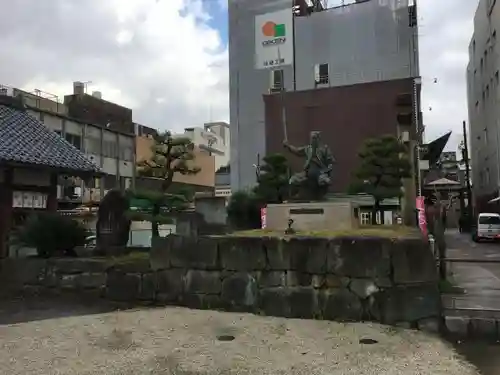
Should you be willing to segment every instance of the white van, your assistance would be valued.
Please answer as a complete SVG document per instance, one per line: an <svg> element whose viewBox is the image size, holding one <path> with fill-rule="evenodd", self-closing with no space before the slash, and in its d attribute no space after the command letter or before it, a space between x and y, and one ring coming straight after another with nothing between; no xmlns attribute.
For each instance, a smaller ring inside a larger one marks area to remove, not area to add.
<svg viewBox="0 0 500 375"><path fill-rule="evenodd" d="M478 217L477 228L476 232L473 236L473 240L477 242L484 240L500 240L500 214L494 213L480 213Z"/></svg>

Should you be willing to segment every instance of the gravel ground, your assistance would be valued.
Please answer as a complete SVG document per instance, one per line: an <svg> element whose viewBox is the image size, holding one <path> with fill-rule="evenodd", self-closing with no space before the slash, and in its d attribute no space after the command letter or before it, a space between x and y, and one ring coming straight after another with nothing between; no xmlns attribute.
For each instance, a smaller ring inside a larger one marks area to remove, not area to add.
<svg viewBox="0 0 500 375"><path fill-rule="evenodd" d="M321 321L280 319L250 315L191 310L180 308L155 308L123 311L31 321L0 326L0 373L9 375L102 374L110 375L153 374L188 375L201 374L248 374L327 375L432 374L477 375L476 370L455 353L451 346L437 338L416 332L395 329L373 324L343 324ZM219 341L219 336L234 336L234 341ZM360 339L377 340L375 344L359 344Z"/></svg>

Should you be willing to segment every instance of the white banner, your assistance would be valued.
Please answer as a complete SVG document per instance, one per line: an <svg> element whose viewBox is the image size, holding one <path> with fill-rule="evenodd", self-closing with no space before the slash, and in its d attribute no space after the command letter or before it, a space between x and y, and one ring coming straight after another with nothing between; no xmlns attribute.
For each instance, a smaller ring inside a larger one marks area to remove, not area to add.
<svg viewBox="0 0 500 375"><path fill-rule="evenodd" d="M281 66L293 64L293 15L291 9L285 9L280 11L256 16L255 19L255 65L256 69L269 69Z"/></svg>

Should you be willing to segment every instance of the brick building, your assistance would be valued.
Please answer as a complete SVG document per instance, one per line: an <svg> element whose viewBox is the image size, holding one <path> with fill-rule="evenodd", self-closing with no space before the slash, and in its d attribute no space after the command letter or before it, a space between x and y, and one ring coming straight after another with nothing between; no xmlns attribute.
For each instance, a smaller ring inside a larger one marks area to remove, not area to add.
<svg viewBox="0 0 500 375"><path fill-rule="evenodd" d="M413 89L413 78L354 85L293 92L288 92L283 95L277 94L264 95L266 139L266 153L283 152L284 129L282 119L282 103L285 103L288 139L291 144L303 145L308 143L310 130L321 131L323 142L329 145L337 162L333 172L334 176L331 191L337 193L346 193L354 172L359 162L358 153L365 139L387 134L399 136L404 129L398 123L398 115L402 109L397 105L398 97L405 93L411 93ZM304 161L290 155L293 169L299 170ZM411 138L415 138L414 126L409 125L407 129L411 131Z"/></svg>

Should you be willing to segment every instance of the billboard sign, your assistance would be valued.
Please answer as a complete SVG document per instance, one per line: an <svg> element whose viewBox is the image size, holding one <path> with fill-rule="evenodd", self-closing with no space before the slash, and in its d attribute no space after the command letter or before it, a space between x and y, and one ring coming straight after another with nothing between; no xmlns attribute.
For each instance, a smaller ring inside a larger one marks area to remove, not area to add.
<svg viewBox="0 0 500 375"><path fill-rule="evenodd" d="M281 66L293 64L293 15L291 9L286 9L274 12L255 16L255 69L269 69Z"/></svg>

